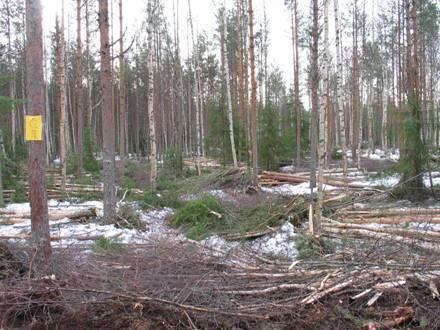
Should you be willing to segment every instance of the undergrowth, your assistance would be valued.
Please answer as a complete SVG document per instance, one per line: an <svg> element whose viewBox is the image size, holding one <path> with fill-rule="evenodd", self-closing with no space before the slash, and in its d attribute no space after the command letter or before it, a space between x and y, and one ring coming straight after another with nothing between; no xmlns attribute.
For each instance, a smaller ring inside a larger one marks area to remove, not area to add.
<svg viewBox="0 0 440 330"><path fill-rule="evenodd" d="M116 241L115 239L103 237L100 237L99 239L95 241L94 250L97 252L105 252L118 253L126 251L124 245Z"/></svg>
<svg viewBox="0 0 440 330"><path fill-rule="evenodd" d="M134 209L132 205L128 204L124 204L118 209L116 217L114 221L116 227L120 228L124 228L141 230L145 230L146 226L145 222L141 221L140 214Z"/></svg>
<svg viewBox="0 0 440 330"><path fill-rule="evenodd" d="M323 238L318 239L313 236L309 235L299 234L294 237L294 241L295 241L299 259L316 259L321 257L327 254L334 252L335 248L335 244L331 241Z"/></svg>
<svg viewBox="0 0 440 330"><path fill-rule="evenodd" d="M187 232L187 236L192 239L199 240L205 238L210 233L214 232L216 228L224 227L221 223L225 221L225 209L221 202L212 196L207 194L202 196L199 199L189 202L181 208L177 210L171 221L172 226L176 228L183 228L188 227Z"/></svg>

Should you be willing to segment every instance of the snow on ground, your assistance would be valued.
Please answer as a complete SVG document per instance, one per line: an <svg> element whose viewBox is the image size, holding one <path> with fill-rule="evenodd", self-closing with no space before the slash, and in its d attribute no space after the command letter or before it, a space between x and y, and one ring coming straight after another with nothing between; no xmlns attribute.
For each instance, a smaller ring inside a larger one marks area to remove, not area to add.
<svg viewBox="0 0 440 330"><path fill-rule="evenodd" d="M50 221L50 231L52 237L59 237L62 239L52 242L52 246L66 246L81 243L81 244L93 242L96 237L102 236L108 238L112 238L122 243L144 243L154 238L178 240L183 240L184 236L166 225L165 220L173 213L172 209L167 208L158 210L150 210L146 212L141 212L141 220L147 223L145 232L132 229L118 228L113 225L105 225L99 222L83 223L75 223L66 218L58 221ZM103 203L99 201L89 201L84 203L72 204L65 202L59 203L54 200L48 202L50 210L78 210L86 208L98 208L98 213L102 214ZM12 225L0 225L0 235L5 236L17 236L30 233L31 229L31 224L30 219L23 222ZM6 207L6 210L25 213L30 211L29 203L11 204ZM91 238L89 241L85 238Z"/></svg>
<svg viewBox="0 0 440 330"><path fill-rule="evenodd" d="M145 212L139 211L141 218L146 224L146 231L139 231L134 229L118 228L113 225L105 225L100 222L80 223L72 222L67 218L55 221L50 221L50 232L52 237L62 238L51 243L53 247L66 247L77 244L92 244L97 237L105 237L126 244L141 244L153 240L168 240L172 242L179 242L187 240L183 234L167 225L166 220L173 214L174 210L169 208L162 209L152 209ZM290 223L286 223L272 234L253 240L244 243L227 241L221 237L216 235L209 237L200 243L212 253L225 256L233 250L250 249L258 254L294 258L296 254L295 244L293 240L294 228ZM94 207L102 214L103 203L99 201L92 201L76 204L72 204L68 202L58 202L54 200L49 200L49 210L77 210ZM0 225L0 236L16 236L29 235L31 231L30 219L13 225ZM9 204L5 210L23 213L30 212L29 202L21 204ZM223 196L219 190L213 192L220 198L225 198L233 196L223 192Z"/></svg>
<svg viewBox="0 0 440 330"><path fill-rule="evenodd" d="M290 222L286 222L276 231L272 234L264 236L255 240L249 244L252 250L256 251L255 252L267 255L293 259L297 256L297 251L296 246L294 240L295 232L294 227Z"/></svg>
<svg viewBox="0 0 440 330"><path fill-rule="evenodd" d="M251 250L258 254L267 256L294 259L297 254L297 249L294 240L295 232L294 227L291 223L287 222L273 232L273 233L253 240L249 240L243 243L235 242L237 241L228 241L217 235L210 236L201 242L202 246L206 247L210 249L209 254L216 256L226 256L234 251L237 251L243 248Z"/></svg>
<svg viewBox="0 0 440 330"><path fill-rule="evenodd" d="M306 195L311 193L310 182L305 182L297 185L287 184L271 187L261 187L262 191L268 193L278 194L286 196L302 195ZM329 191L334 190L339 188L332 186L328 185L324 185L324 191Z"/></svg>

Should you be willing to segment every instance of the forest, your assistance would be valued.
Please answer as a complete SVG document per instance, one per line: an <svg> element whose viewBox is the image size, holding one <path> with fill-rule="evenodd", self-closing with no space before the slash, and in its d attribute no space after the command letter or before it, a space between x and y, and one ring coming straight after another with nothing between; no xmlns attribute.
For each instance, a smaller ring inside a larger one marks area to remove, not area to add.
<svg viewBox="0 0 440 330"><path fill-rule="evenodd" d="M439 329L440 325L440 4L439 0L229 0L205 2L201 0L1 0L0 15L0 329Z"/></svg>

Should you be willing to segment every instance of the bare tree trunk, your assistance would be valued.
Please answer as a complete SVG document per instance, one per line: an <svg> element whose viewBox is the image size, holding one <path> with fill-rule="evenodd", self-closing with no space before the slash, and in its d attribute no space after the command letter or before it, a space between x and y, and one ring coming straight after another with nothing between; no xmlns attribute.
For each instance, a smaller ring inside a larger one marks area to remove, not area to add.
<svg viewBox="0 0 440 330"><path fill-rule="evenodd" d="M81 27L81 0L77 0L76 15L77 13L77 38L76 61L75 90L76 107L77 121L77 152L78 156L77 173L76 172L77 177L82 177L83 161L83 130L84 126L83 105L83 101L82 97L83 93L82 78L82 50Z"/></svg>
<svg viewBox="0 0 440 330"><path fill-rule="evenodd" d="M251 122L252 150L252 166L253 184L258 187L258 158L257 149L258 151L257 142L257 99L256 101L257 93L257 86L255 76L255 56L254 41L255 37L254 33L253 10L252 0L248 0L249 38L249 51L250 55L251 75L251 94L252 110L251 114L252 118Z"/></svg>
<svg viewBox="0 0 440 330"><path fill-rule="evenodd" d="M242 0L237 0L237 23L239 56L238 75L238 89L241 119L243 127L243 135L241 144L247 145L248 127L247 122L247 109L248 105L245 101L245 95L244 72L244 40L242 39L246 38L243 32L243 15ZM242 148L239 147L239 157L241 162L241 152Z"/></svg>
<svg viewBox="0 0 440 330"><path fill-rule="evenodd" d="M104 222L108 224L112 222L115 216L115 141L114 118L114 112L112 106L112 77L109 32L109 23L108 0L99 0L99 25L100 31L101 75L102 105L102 123L103 145L103 169L104 191Z"/></svg>
<svg viewBox="0 0 440 330"><path fill-rule="evenodd" d="M313 0L312 17L313 15L312 36L312 61L311 65L312 97L312 107L311 130L311 167L310 171L311 173L310 178L311 190L316 186L316 174L318 139L318 94L319 84L318 61L318 46L319 34L318 28L319 24L318 7L318 0Z"/></svg>
<svg viewBox="0 0 440 330"><path fill-rule="evenodd" d="M323 206L324 190L323 192L324 176L324 170L326 155L325 143L326 133L325 127L326 119L326 114L328 111L328 99L330 66L329 59L329 40L328 13L329 7L328 0L324 0L324 50L321 67L321 72L323 79L321 99L319 118L320 129L319 133L318 156L319 160L318 165L318 199L316 211L314 218L313 230L312 234L320 236L321 230L321 222Z"/></svg>
<svg viewBox="0 0 440 330"><path fill-rule="evenodd" d="M64 0L63 0L62 5L61 22L61 26L58 25L59 23L57 19L57 57L56 61L57 65L57 91L59 122L59 145L61 173L62 179L61 184L61 188L63 195L65 194L66 182L66 171L67 167L66 154L66 106L65 99L66 95L65 86L65 64L64 25Z"/></svg>
<svg viewBox="0 0 440 330"><path fill-rule="evenodd" d="M338 0L334 0L334 7L336 43L336 58L337 62L336 79L336 104L338 108L337 110L339 119L339 125L340 145L342 149L343 163L343 174L345 179L347 172L347 154L346 131L344 105L343 99L341 94L342 88L342 80L343 68L341 56L342 55L341 38L341 34L339 20L339 9Z"/></svg>
<svg viewBox="0 0 440 330"><path fill-rule="evenodd" d="M353 46L352 83L352 121L353 123L351 128L352 130L352 153L353 161L357 157L358 168L360 165L360 151L362 144L362 114L359 103L359 88L358 65L358 23L357 0L355 0L354 4L353 31Z"/></svg>
<svg viewBox="0 0 440 330"><path fill-rule="evenodd" d="M92 72L91 65L90 42L90 38L89 3L90 0L85 0L85 9L86 13L85 17L86 25L86 50L87 58L86 56L87 66L87 122L86 126L89 130L90 139L94 138L97 135L93 132L92 125L93 112L92 99L92 85L93 83L91 74Z"/></svg>
<svg viewBox="0 0 440 330"><path fill-rule="evenodd" d="M4 205L3 187L2 178L2 165L4 154L3 135L3 134L0 130L0 207L3 207Z"/></svg>
<svg viewBox="0 0 440 330"><path fill-rule="evenodd" d="M125 65L124 46L123 23L123 19L122 0L119 0L119 10L120 32L120 50L119 61L120 71L119 82L120 86L119 101L119 115L119 152L122 160L126 155L126 139L125 141L126 133L126 104L125 100L126 98L125 75Z"/></svg>
<svg viewBox="0 0 440 330"><path fill-rule="evenodd" d="M196 115L195 113L196 121L196 165L199 176L200 174L201 176L200 157L202 155L201 144L203 143L201 140L201 123L200 124L201 118L201 113L202 109L200 109L200 88L199 76L200 67L199 69L198 48L198 43L195 42L193 24L191 10L191 5L190 0L188 0L189 20L191 31L192 42L193 48L193 59L194 71L195 91L195 95Z"/></svg>
<svg viewBox="0 0 440 330"><path fill-rule="evenodd" d="M374 153L373 128L373 120L374 122L373 113L373 94L372 90L371 81L367 81L367 106L368 126L368 154Z"/></svg>
<svg viewBox="0 0 440 330"><path fill-rule="evenodd" d="M234 133L232 103L231 92L229 67L229 63L227 49L225 44L224 51L224 55L225 61L224 59L225 69L225 75L227 90L228 115L229 131L233 163L234 167L238 167L235 143ZM223 19L223 31L225 43L226 45L227 31L226 7L226 2L225 4Z"/></svg>
<svg viewBox="0 0 440 330"><path fill-rule="evenodd" d="M156 190L157 178L157 151L156 128L155 123L154 100L154 82L153 69L154 71L153 62L153 46L152 42L153 32L153 13L152 0L148 0L148 39L147 43L148 51L147 56L148 78L148 94L147 98L148 116L149 127L150 149L150 182L152 191Z"/></svg>
<svg viewBox="0 0 440 330"><path fill-rule="evenodd" d="M294 104L296 116L296 165L299 166L301 162L301 110L299 90L299 48L298 17L298 0L291 0L291 31L292 35L293 57L294 79Z"/></svg>
<svg viewBox="0 0 440 330"><path fill-rule="evenodd" d="M50 235L49 228L46 183L46 163L45 154L46 142L43 135L41 141L28 141L29 149L28 161L29 167L29 183L30 189L29 194L31 210L31 221L32 241L35 248L36 263L36 267L41 269L48 261L51 255ZM27 93L27 114L30 116L42 116L44 124L45 113L44 106L44 88L41 82L44 81L43 66L43 43L42 20L42 9L40 0L26 0L26 65L27 73L26 77Z"/></svg>
<svg viewBox="0 0 440 330"><path fill-rule="evenodd" d="M13 72L12 59L12 46L11 39L12 35L11 30L11 14L9 4L11 3L7 0L6 3L7 37L8 40L7 59L9 73L10 75L8 83L8 91L10 99L15 99L15 73ZM11 125L11 145L13 153L15 153L16 135L16 109L14 104L12 104L11 109L10 117Z"/></svg>

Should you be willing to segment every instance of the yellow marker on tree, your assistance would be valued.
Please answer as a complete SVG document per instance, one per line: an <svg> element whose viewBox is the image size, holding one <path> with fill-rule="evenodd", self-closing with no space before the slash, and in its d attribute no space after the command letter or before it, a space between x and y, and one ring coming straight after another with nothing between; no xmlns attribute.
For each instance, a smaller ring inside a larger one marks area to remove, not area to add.
<svg viewBox="0 0 440 330"><path fill-rule="evenodd" d="M29 116L26 116L25 125L26 130L24 131L26 132L25 137L26 141L42 141L42 117L41 115L31 116L27 115Z"/></svg>

